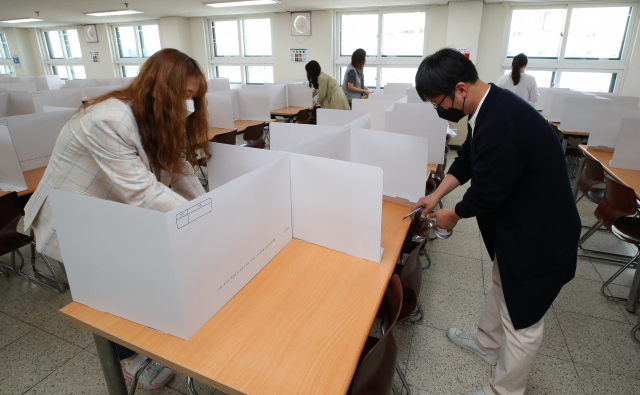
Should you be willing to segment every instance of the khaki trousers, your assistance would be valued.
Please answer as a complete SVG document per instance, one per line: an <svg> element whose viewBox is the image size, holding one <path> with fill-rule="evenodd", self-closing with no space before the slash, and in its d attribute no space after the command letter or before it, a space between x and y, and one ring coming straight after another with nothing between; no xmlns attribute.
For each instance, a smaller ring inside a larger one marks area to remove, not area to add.
<svg viewBox="0 0 640 395"><path fill-rule="evenodd" d="M486 303L479 320L477 331L473 333L473 340L482 350L490 354L499 355L494 377L490 380L489 384L483 388L487 395L523 395L525 391L530 372L534 364L537 353L543 337L543 330L544 324L542 319L532 326L524 329L516 330L513 326L506 305L502 288L497 259L494 259L492 276L493 285L487 297Z"/></svg>

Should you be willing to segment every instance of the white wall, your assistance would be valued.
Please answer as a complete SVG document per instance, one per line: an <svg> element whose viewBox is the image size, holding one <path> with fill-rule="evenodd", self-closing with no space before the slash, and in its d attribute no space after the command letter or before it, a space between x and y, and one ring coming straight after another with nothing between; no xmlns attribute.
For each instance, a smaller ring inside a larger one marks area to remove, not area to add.
<svg viewBox="0 0 640 395"><path fill-rule="evenodd" d="M449 7L446 5L435 5L430 7L429 12L429 22L427 39L428 43L427 48L427 54L433 53L447 45L447 33L448 15Z"/></svg>
<svg viewBox="0 0 640 395"><path fill-rule="evenodd" d="M160 19L160 36L162 48L172 48L180 50L190 56L193 56L193 39L192 41L189 18L179 17L164 17Z"/></svg>
<svg viewBox="0 0 640 395"><path fill-rule="evenodd" d="M309 60L315 60L319 62L322 70L328 74L333 75L333 11L312 11L311 16L311 36L291 36L291 13L277 13L272 20L272 27L274 66L274 82L278 82L296 79L306 79L306 72L303 64L289 63L289 48L304 48L308 49Z"/></svg>
<svg viewBox="0 0 640 395"><path fill-rule="evenodd" d="M4 28L3 31L5 33L11 56L18 56L20 60L20 67L15 67L16 77L40 75L44 73L44 65L38 65L37 60L37 55L39 58L39 49L37 45L34 47L33 42L37 43L34 31L36 29L12 28Z"/></svg>
<svg viewBox="0 0 640 395"><path fill-rule="evenodd" d="M482 12L482 17L476 63L480 79L486 82L491 82L495 83L502 74L502 70L503 50L505 38L505 30L508 29L507 22L510 11L510 5L506 3L500 4L484 4Z"/></svg>
<svg viewBox="0 0 640 395"><path fill-rule="evenodd" d="M447 24L447 35L446 42L447 46L466 47L470 49L470 59L475 63L478 53L478 46L480 34L481 20L482 10L484 5L482 1L468 1L464 2L451 2L449 5Z"/></svg>
<svg viewBox="0 0 640 395"><path fill-rule="evenodd" d="M116 77L116 71L114 55L109 40L108 24L96 24L96 30L98 38L98 43L87 43L84 34L84 26L81 25L77 26L81 48L83 56L83 63L86 72L87 78L109 78ZM91 63L89 55L89 52L99 52L101 63Z"/></svg>
<svg viewBox="0 0 640 395"><path fill-rule="evenodd" d="M196 18L188 18L189 31L192 45L192 53L190 56L198 62L209 79L215 76L209 74L208 41L208 36L206 28L206 18L200 17Z"/></svg>

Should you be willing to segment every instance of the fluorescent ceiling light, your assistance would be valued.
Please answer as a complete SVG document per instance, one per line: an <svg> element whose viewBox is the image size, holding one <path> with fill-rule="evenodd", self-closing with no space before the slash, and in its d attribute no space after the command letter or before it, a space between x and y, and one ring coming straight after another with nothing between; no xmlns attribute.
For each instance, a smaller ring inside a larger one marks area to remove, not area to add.
<svg viewBox="0 0 640 395"><path fill-rule="evenodd" d="M143 13L142 11L138 11L126 9L125 10L107 11L99 12L85 13L85 15L90 16L107 16L126 15Z"/></svg>
<svg viewBox="0 0 640 395"><path fill-rule="evenodd" d="M259 5L272 4L281 3L277 0L239 0L237 1L226 1L210 3L204 3L205 5L216 8L243 6Z"/></svg>
<svg viewBox="0 0 640 395"><path fill-rule="evenodd" d="M0 23L23 23L32 22L43 21L43 19L29 18L24 18L22 19L6 20L0 21Z"/></svg>

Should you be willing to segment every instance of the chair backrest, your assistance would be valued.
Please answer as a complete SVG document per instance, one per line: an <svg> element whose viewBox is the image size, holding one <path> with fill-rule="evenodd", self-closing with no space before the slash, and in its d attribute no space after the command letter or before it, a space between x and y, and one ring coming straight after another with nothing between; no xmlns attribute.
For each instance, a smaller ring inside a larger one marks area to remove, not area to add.
<svg viewBox="0 0 640 395"><path fill-rule="evenodd" d="M548 122L549 124L552 128L556 134L561 143L564 138L564 137L562 133L557 126L552 123L549 120Z"/></svg>
<svg viewBox="0 0 640 395"><path fill-rule="evenodd" d="M605 228L610 229L613 221L621 217L628 216L635 214L637 209L636 196L635 191L631 188L624 185L614 180L609 178L606 183L606 187L602 202L598 206L593 215L602 223Z"/></svg>
<svg viewBox="0 0 640 395"><path fill-rule="evenodd" d="M302 124L309 124L309 109L304 109L298 112L296 119L297 123Z"/></svg>
<svg viewBox="0 0 640 395"><path fill-rule="evenodd" d="M419 257L419 252L424 242L418 244L409 255L404 264L398 268L398 270L402 287L403 299L402 307L398 319L402 320L410 316L416 309L421 288L422 282L422 266Z"/></svg>
<svg viewBox="0 0 640 395"><path fill-rule="evenodd" d="M391 279L385 293L379 312L386 328L384 335L363 356L354 374L348 394L355 395L389 395L393 383L397 354L397 347L392 332L392 328L396 321L402 304L402 289L398 275L394 274Z"/></svg>
<svg viewBox="0 0 640 395"><path fill-rule="evenodd" d="M583 173L578 181L578 188L585 196L591 188L595 185L604 182L605 177L604 170L600 162L585 155L584 157L585 163L585 169Z"/></svg>
<svg viewBox="0 0 640 395"><path fill-rule="evenodd" d="M6 254L31 242L32 238L17 232L17 226L23 214L23 210L16 192L11 192L4 195L0 196L0 225L0 255Z"/></svg>
<svg viewBox="0 0 640 395"><path fill-rule="evenodd" d="M216 135L211 141L213 142L225 144L235 145L236 143L236 130L229 132Z"/></svg>
<svg viewBox="0 0 640 395"><path fill-rule="evenodd" d="M265 124L261 122L261 124L248 127L244 132L244 136L243 137L245 141L247 141L249 147L262 149L265 148L264 133L264 128Z"/></svg>
<svg viewBox="0 0 640 395"><path fill-rule="evenodd" d="M429 195L434 192L437 188L437 185L434 179L432 178L428 178L426 182L425 191L425 196Z"/></svg>

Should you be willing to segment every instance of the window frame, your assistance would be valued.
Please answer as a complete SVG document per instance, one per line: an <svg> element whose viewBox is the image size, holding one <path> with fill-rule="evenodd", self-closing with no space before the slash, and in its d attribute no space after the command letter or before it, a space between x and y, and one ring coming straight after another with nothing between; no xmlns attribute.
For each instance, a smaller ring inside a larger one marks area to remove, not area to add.
<svg viewBox="0 0 640 395"><path fill-rule="evenodd" d="M375 87L376 90L380 90L384 87L381 85L382 69L387 68L417 68L427 54L427 48L429 39L430 17L430 6L397 7L381 7L366 9L350 9L334 11L334 75L340 75L340 67L347 67L351 61L351 56L343 56L340 54L341 46L341 15L374 14L378 14L377 56L367 56L367 63L365 67L376 67L376 79L375 86L369 83L367 87ZM422 54L423 55L399 56L382 55L383 25L383 14L411 13L412 12L425 12L425 18L424 32ZM339 85L342 85L342 81L338 81Z"/></svg>
<svg viewBox="0 0 640 395"><path fill-rule="evenodd" d="M218 77L217 66L235 66L240 67L241 84L246 85L264 85L261 83L248 83L248 66L271 66L274 75L274 47L273 30L274 14L270 13L268 14L246 15L224 16L208 18L206 20L207 39L208 43L207 47L208 51L209 65L208 71L210 76ZM271 27L271 40L272 56L245 56L245 49L243 21L251 19L269 19ZM213 22L223 22L226 21L236 21L236 25L238 30L238 38L239 56L215 56L215 49L213 27Z"/></svg>
<svg viewBox="0 0 640 395"><path fill-rule="evenodd" d="M523 5L511 6L507 19L503 44L503 55L502 70L510 69L513 57L507 56L512 18L514 10L559 9L566 9L560 50L557 58L541 58L529 57L528 69L550 71L556 73L552 86L559 86L563 72L599 72L616 74L613 90L610 86L610 92L621 93L633 48L634 37L633 35L638 25L638 3L614 3L596 4L588 3L571 3L527 6ZM570 58L565 58L566 48L569 37L569 30L573 10L577 8L613 8L615 7L630 7L632 10L622 42L623 47L620 59Z"/></svg>
<svg viewBox="0 0 640 395"><path fill-rule="evenodd" d="M9 70L9 73L0 73L0 75L15 75L15 69L13 65L13 61L10 49L8 44L8 40L6 37L6 33L0 28L0 36L4 36L5 40L7 43L7 49L9 56L5 58L4 55L4 50L0 48L0 66L5 67ZM0 46L2 46L2 41L0 38Z"/></svg>
<svg viewBox="0 0 640 395"><path fill-rule="evenodd" d="M112 44L112 53L116 70L116 75L119 77L124 77L123 66L137 66L141 67L145 63L148 58L143 57L139 34L137 34L137 27L140 26L156 25L158 27L160 46L161 50L163 48L161 30L161 25L160 20L147 20L143 21L138 21L119 23L109 24L109 32ZM133 27L136 44L137 57L125 58L120 56L120 51L118 45L116 30L117 27L129 27L129 26Z"/></svg>
<svg viewBox="0 0 640 395"><path fill-rule="evenodd" d="M62 31L69 30L76 30L80 42L82 32L79 26L64 26L62 27L55 27L38 29L38 40L40 44L40 48L46 68L47 75L57 75L54 71L54 67L65 67L69 77L67 80L74 74L70 71L72 66L82 66L84 69L84 64L83 60L85 55L83 52L81 58L68 58L65 49L62 47L63 58L51 58L47 38L46 40L45 32L54 31L58 31L62 40ZM85 76L86 74L86 67L85 69Z"/></svg>

